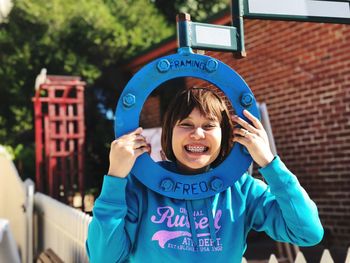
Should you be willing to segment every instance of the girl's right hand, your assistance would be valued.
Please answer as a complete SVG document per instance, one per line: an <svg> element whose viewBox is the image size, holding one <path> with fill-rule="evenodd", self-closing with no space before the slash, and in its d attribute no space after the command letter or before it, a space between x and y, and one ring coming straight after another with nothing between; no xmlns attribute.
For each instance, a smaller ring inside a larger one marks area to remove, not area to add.
<svg viewBox="0 0 350 263"><path fill-rule="evenodd" d="M150 147L147 143L145 139L141 134L143 130L142 130L141 126L134 131L124 135L115 140L111 143L111 147L109 157L110 164L109 166L108 175L124 178L129 174L135 162L137 157L146 152L150 152Z"/></svg>

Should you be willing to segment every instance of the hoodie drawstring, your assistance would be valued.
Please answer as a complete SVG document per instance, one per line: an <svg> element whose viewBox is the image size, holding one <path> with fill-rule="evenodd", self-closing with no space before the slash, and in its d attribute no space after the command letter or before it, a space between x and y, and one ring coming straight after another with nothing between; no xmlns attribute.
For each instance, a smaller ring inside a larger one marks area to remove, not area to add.
<svg viewBox="0 0 350 263"><path fill-rule="evenodd" d="M194 245L194 247L197 247L198 245L198 239L196 231L195 223L194 218L194 213L193 209L192 202L191 200L187 200L186 203L186 208L188 213L188 217L190 225L190 227L192 238Z"/></svg>
<svg viewBox="0 0 350 263"><path fill-rule="evenodd" d="M212 206L210 201L208 197L205 201L206 201L206 205L208 218L209 222L209 229L211 238L214 243L215 245L216 243L216 233L215 229L214 220L215 213L212 209Z"/></svg>
<svg viewBox="0 0 350 263"><path fill-rule="evenodd" d="M217 240L216 236L216 232L214 222L215 212L216 208L215 206L212 210L212 205L210 201L210 198L206 198L208 199L205 199L205 204L208 220L208 221L210 236L214 244L216 245ZM195 248L198 247L198 239L197 235L195 222L194 217L194 212L192 200L187 200L186 203L186 207L188 214L188 219L189 221L192 238L194 245Z"/></svg>

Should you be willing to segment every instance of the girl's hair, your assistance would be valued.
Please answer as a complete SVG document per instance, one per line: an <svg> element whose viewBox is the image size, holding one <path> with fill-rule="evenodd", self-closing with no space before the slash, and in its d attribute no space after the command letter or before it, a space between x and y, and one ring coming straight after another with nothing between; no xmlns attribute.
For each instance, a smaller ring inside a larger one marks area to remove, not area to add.
<svg viewBox="0 0 350 263"><path fill-rule="evenodd" d="M228 108L222 98L211 89L207 88L190 88L178 93L174 99L170 103L164 116L164 119L162 127L161 144L166 157L172 161L176 161L176 158L173 152L172 143L173 129L177 122L182 120L189 116L189 115L195 108L199 110L201 114L207 118L218 121L220 124L222 135L221 147L220 152L216 160L211 164L214 167L220 164L230 152L232 145L232 140L233 126Z"/></svg>

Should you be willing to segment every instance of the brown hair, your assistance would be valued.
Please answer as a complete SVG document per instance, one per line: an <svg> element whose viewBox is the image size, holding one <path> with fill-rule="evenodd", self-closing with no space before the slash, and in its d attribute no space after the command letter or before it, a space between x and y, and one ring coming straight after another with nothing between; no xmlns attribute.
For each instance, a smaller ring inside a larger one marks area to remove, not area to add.
<svg viewBox="0 0 350 263"><path fill-rule="evenodd" d="M162 129L161 142L162 148L167 158L172 161L176 160L175 156L172 149L172 143L173 129L177 122L186 118L195 108L199 110L202 115L207 117L207 118L219 121L222 134L222 138L220 152L216 160L212 164L214 167L221 163L230 152L232 145L232 140L233 126L228 108L222 98L211 89L207 88L192 88L179 92L176 96L170 103L168 108L165 114Z"/></svg>

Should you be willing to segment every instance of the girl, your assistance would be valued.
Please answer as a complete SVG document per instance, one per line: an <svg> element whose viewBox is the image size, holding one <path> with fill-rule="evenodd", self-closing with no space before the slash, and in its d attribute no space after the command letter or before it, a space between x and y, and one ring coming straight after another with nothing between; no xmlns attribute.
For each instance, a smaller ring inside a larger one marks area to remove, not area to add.
<svg viewBox="0 0 350 263"><path fill-rule="evenodd" d="M198 200L183 200L166 197L150 190L140 183L130 172L137 157L150 150L140 128L115 140L111 145L109 170L104 179L101 193L95 204L93 212L94 216L89 228L87 244L87 251L91 262L229 262L240 263L246 247L246 238L250 230L264 231L275 240L293 243L303 247L317 244L323 238L323 231L315 204L311 200L296 178L286 167L279 158L271 153L266 133L260 121L244 109L243 115L248 118L251 124L236 116L231 119L228 109L219 96L209 89L190 89L179 93L169 106L163 123L162 148L169 161L159 163L164 167L187 176L194 176L220 164L229 153L233 142L242 144L246 147L254 160L260 167L259 171L268 183L268 185L246 173L230 187L212 197ZM233 127L232 121L242 128Z"/></svg>

